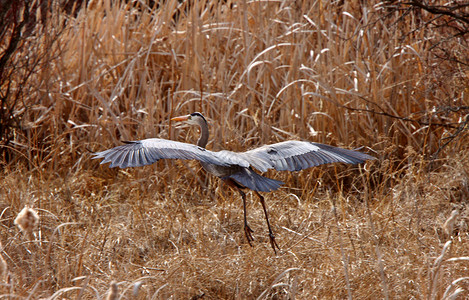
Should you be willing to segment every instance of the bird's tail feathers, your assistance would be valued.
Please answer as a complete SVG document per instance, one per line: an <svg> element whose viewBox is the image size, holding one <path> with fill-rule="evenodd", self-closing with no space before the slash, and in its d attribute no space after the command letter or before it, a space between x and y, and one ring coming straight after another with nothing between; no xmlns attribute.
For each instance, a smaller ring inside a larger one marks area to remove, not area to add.
<svg viewBox="0 0 469 300"><path fill-rule="evenodd" d="M243 171L229 176L228 177L234 180L243 186L252 190L256 191L265 192L269 192L275 190L277 190L280 186L284 184L283 182L262 176L250 169L244 169Z"/></svg>

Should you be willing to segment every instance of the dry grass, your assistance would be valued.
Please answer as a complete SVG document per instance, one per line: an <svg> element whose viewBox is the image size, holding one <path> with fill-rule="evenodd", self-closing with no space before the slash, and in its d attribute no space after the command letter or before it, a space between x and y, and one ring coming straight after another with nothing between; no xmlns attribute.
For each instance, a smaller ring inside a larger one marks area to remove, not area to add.
<svg viewBox="0 0 469 300"><path fill-rule="evenodd" d="M141 2L118 5L106 1L92 1L73 18L59 12L53 17L64 26L58 38L49 51L51 61L32 76L30 91L24 100L23 128L19 128L13 147L17 155L2 163L1 186L1 296L15 298L198 299L280 299L345 298L372 299L468 297L469 243L468 236L469 158L467 133L463 132L433 160L427 159L456 128L429 125L443 123L458 127L464 111L442 111L451 105L469 106L467 89L469 71L464 66L438 61L429 49L432 42L442 38L444 32L429 32L419 26L433 16L425 13L411 17L395 12L386 18L387 10L379 3L311 1L196 1L190 6L171 0L151 9ZM99 151L125 140L159 137L194 142L197 134L194 129L174 127L168 120L173 116L195 111L204 112L211 124L211 149L227 148L236 151L288 139L304 139L352 148L361 146L380 160L358 167L334 165L293 173L271 173L267 175L286 182L286 188L265 195L273 228L282 251L276 256L270 247L261 207L255 197L249 196L249 219L256 241L251 249L243 234L242 205L238 195L214 178L206 176L195 162L161 161L145 168L114 170L90 160L89 151ZM40 217L38 227L30 234L22 233L13 222L25 205L35 209ZM448 41L448 48L457 53L467 45Z"/></svg>

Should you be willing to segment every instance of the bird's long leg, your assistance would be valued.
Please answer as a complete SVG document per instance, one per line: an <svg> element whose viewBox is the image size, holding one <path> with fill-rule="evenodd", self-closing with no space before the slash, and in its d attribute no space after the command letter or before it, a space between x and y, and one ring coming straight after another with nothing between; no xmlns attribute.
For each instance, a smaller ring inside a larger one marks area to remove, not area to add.
<svg viewBox="0 0 469 300"><path fill-rule="evenodd" d="M246 196L244 192L240 188L236 186L238 191L241 195L243 201L244 219L244 231L248 242L251 247L252 247L251 241L254 241L254 239L252 236L253 231L249 226L247 222L247 217L246 200Z"/></svg>
<svg viewBox="0 0 469 300"><path fill-rule="evenodd" d="M268 226L270 242L273 249L276 254L276 248L279 250L281 250L277 243L276 244L275 236L271 228L269 220L265 202L264 197L256 191L253 192L259 197L259 198L263 208L266 220Z"/></svg>

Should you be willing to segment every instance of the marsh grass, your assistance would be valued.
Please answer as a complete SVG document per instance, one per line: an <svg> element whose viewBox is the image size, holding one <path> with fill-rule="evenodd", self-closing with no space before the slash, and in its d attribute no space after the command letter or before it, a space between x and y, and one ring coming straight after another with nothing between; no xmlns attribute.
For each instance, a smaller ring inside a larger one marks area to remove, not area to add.
<svg viewBox="0 0 469 300"><path fill-rule="evenodd" d="M1 197L2 269L1 295L12 298L205 299L419 298L464 297L468 290L468 220L467 213L469 156L467 133L461 134L433 160L428 159L463 120L463 110L441 112L451 104L467 106L467 69L438 61L428 43L443 38L444 31L427 32L420 25L433 17L428 12L410 17L397 10L390 14L383 3L308 1L196 1L192 2L161 1L152 8L142 1L117 4L106 0L92 1L73 16L54 10L50 12L65 25L50 51L54 59L31 78L31 92L23 100L23 127L18 129L14 146L17 156L2 163ZM157 137L196 142L197 129L174 126L169 118L201 110L209 120L212 139L207 148L238 151L289 139L303 139L351 148L359 148L379 159L360 166L331 165L294 173L270 172L266 175L286 182L284 189L265 195L273 228L282 251L276 256L270 247L261 205L249 194L249 222L254 231L254 247L250 248L243 234L242 205L238 195L214 178L207 176L196 162L160 161L151 166L133 169L109 169L90 159L90 153L118 145L120 141ZM36 208L40 221L28 240L13 223L25 205ZM458 52L467 45L448 40L448 48ZM455 209L460 214L447 222ZM27 48L19 55L35 51Z"/></svg>

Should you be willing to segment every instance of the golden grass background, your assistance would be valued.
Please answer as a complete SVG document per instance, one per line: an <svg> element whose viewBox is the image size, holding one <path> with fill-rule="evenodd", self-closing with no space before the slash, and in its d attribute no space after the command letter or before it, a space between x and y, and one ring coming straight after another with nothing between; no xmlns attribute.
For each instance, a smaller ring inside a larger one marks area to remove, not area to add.
<svg viewBox="0 0 469 300"><path fill-rule="evenodd" d="M2 274L1 293L3 298L148 299L335 299L350 298L434 299L448 297L463 299L469 294L468 189L469 158L467 132L462 130L447 147L440 148L464 121L466 110L449 107L468 107L468 67L457 62L439 59L435 43L445 38L444 29L431 31L421 25L434 17L431 13L408 14L379 2L341 1L196 1L192 2L162 1L151 7L143 2L118 3L106 1L91 1L74 15L65 14L54 1L48 14L50 24L36 27L37 40L26 40L18 56L35 55L47 58L31 77L19 108L21 124L9 149L16 154L2 161L1 190L1 236ZM262 209L256 198L249 195L248 216L256 241L252 249L246 242L243 230L241 198L218 180L204 174L196 162L161 161L150 167L123 170L109 169L90 159L90 153L118 145L120 141L157 137L193 142L197 140L197 128L180 128L169 122L170 117L200 111L210 120L211 150L228 149L238 151L289 139L302 139L361 150L379 158L362 166L331 165L294 173L268 172L268 176L287 182L281 190L265 195L272 225L282 251L276 256L270 247ZM13 221L26 204L39 212L39 224L30 235L20 231ZM443 45L456 57L463 58L468 44L454 38ZM443 226L454 210L459 212L451 228ZM20 84L20 71L11 77L14 86Z"/></svg>

